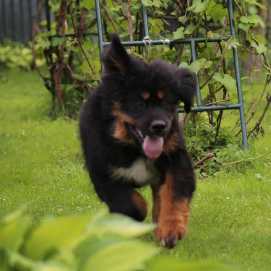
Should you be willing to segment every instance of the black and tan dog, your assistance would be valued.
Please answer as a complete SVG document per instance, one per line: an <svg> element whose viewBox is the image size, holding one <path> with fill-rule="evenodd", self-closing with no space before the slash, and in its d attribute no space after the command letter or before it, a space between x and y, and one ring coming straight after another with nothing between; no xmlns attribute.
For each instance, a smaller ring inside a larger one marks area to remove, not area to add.
<svg viewBox="0 0 271 271"><path fill-rule="evenodd" d="M144 200L135 188L147 185L151 186L153 194L153 221L158 224L154 234L163 246L174 247L178 239L182 238L186 231L189 215L189 206L195 187L195 180L193 168L190 158L185 148L182 130L179 126L177 118L177 108L181 100L184 104L185 112L190 110L195 90L195 79L193 74L185 69L179 69L174 65L158 60L148 64L128 54L121 44L118 36L113 35L111 44L105 51L103 55L103 71L101 83L98 87L90 96L82 108L80 122L80 130L82 146L88 170L98 196L108 205L110 211L124 214L142 222L147 215L147 207Z"/></svg>

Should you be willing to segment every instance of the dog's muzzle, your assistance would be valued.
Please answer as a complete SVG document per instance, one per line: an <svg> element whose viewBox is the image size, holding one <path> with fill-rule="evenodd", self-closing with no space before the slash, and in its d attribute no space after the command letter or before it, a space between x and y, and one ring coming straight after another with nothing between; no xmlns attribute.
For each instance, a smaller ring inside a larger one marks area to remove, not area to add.
<svg viewBox="0 0 271 271"><path fill-rule="evenodd" d="M150 159L151 160L155 160L160 157L163 151L164 143L164 137L166 136L167 132L167 125L165 121L161 120L155 120L150 123L149 128L147 134L144 135L142 131L135 126L133 125L127 124L127 127L129 131L136 139L141 146L146 157Z"/></svg>

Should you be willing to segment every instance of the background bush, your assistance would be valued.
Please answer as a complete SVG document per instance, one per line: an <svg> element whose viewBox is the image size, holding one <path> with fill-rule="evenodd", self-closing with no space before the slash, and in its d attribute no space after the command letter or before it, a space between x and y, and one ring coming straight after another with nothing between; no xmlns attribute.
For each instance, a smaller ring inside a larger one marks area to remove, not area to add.
<svg viewBox="0 0 271 271"><path fill-rule="evenodd" d="M30 68L32 61L32 54L31 49L18 43L10 42L4 42L6 43L0 45L0 67L5 68L15 68L17 67L25 69L30 69Z"/></svg>
<svg viewBox="0 0 271 271"><path fill-rule="evenodd" d="M97 84L100 76L100 65L96 24L95 6L94 1L81 0L78 7L77 1L55 0L49 3L55 19L49 34L45 27L40 26L42 31L35 38L34 45L37 55L45 54L48 72L43 75L46 85L53 97L54 109L65 109L66 114L72 116L76 115L76 110L82 102L82 94L88 91ZM270 67L266 55L267 51L266 42L263 29L264 21L261 16L265 7L259 1L235 1L236 5L235 14L236 23L239 36L239 40L230 39L219 44L200 43L198 47L198 60L191 64L191 54L189 46L175 44L172 49L167 46L148 46L141 48L129 48L132 52L143 57L147 61L158 57L183 66L189 67L198 74L202 88L203 100L205 104L220 104L237 101L233 70L232 47L238 46L246 59L258 55L263 58L256 57L257 61L265 64L267 74ZM152 39L177 39L189 37L225 37L229 35L229 24L226 1L214 0L173 1L149 0L144 0L143 3L148 9L150 34ZM101 1L101 11L104 22L105 40L110 40L110 33L115 32L119 34L122 40L142 40L144 36L142 30L141 1L131 1L125 2L117 0ZM81 95L64 95L72 91L81 92ZM212 117L213 112L209 112L210 120ZM247 71L252 67L246 67Z"/></svg>

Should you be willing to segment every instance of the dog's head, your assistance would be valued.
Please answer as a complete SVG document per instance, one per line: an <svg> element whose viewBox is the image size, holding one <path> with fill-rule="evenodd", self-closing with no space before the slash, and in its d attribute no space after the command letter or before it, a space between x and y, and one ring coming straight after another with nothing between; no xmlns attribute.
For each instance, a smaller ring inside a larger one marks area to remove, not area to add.
<svg viewBox="0 0 271 271"><path fill-rule="evenodd" d="M196 86L194 74L187 70L165 62L160 60L154 61L148 64L143 61L128 54L122 45L117 35L113 35L111 45L105 49L103 56L103 62L104 66L102 83L106 92L107 98L112 102L112 111L115 118L115 123L113 136L123 141L127 141L131 139L140 143L146 156L151 159L155 159L159 157L163 151L168 136L172 130L174 122L176 126L176 113L178 105L182 100L186 112L190 111L193 101Z"/></svg>

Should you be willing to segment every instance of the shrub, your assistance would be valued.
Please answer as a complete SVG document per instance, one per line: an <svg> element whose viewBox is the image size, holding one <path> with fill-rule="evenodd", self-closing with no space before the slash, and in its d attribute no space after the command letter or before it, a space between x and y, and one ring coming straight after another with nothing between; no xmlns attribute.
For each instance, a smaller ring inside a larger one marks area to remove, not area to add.
<svg viewBox="0 0 271 271"><path fill-rule="evenodd" d="M51 10L54 15L55 20L52 24L50 34L44 27L34 42L35 48L39 55L44 52L49 72L42 77L52 81L49 89L53 96L55 104L62 108L69 107L65 105L73 103L69 98L75 95L64 95L71 90L64 85L67 80L81 86L81 92L87 89L88 84L93 87L99 79L100 68L97 36L95 8L94 1L56 0L49 1ZM132 49L134 53L143 55L146 60L160 57L180 65L181 63L198 73L202 89L203 103L208 104L223 104L236 99L236 91L233 67L232 48L237 46L248 54L256 54L265 56L267 49L264 35L259 35L259 28L264 26L263 20L259 15L263 7L259 1L245 1L237 0L236 3L239 8L235 8L236 27L239 33L240 40L229 39L218 44L201 43L197 46L198 60L191 63L191 52L189 46L173 44L171 49L167 46L162 46ZM152 38L180 39L190 37L221 37L229 35L229 20L225 1L215 0L172 1L150 0L143 0L143 4L148 8L150 34ZM118 32L122 40L140 40L144 38L142 28L141 3L137 1L130 1L126 3L118 0L112 1L100 1L105 33L104 38L109 40L109 33ZM269 64L266 57L265 66L268 72ZM80 91L79 88L73 88L73 91ZM75 101L80 104L82 98ZM68 108L65 112L69 114Z"/></svg>
<svg viewBox="0 0 271 271"><path fill-rule="evenodd" d="M35 55L44 54L48 70L42 75L46 86L52 95L53 99L53 112L56 117L60 111L71 117L76 117L80 106L88 91L97 84L100 74L100 66L96 22L95 5L94 1L57 0L49 2L54 21L51 26L51 31L47 32L44 22L40 29L45 29L35 36L34 47ZM244 1L238 0L234 1L237 7L234 11L238 41L234 38L226 39L219 43L201 43L197 45L198 60L191 62L191 47L186 45L170 44L173 46L145 46L145 48L129 48L133 53L143 56L147 61L158 57L191 69L198 74L202 97L203 105L222 105L230 103L237 103L236 87L232 49L238 47L246 63L248 57L257 55L257 59L265 68L268 83L271 79L267 48L264 36L260 29L264 27L264 23L260 15L263 10L263 5L258 1ZM219 0L168 1L154 0L143 0L143 4L147 7L149 18L149 27L151 38L156 39L180 39L192 37L229 37L229 22L226 2ZM101 1L101 13L103 18L104 34L104 39L109 40L110 33L117 32L123 40L143 40L141 5L140 1L130 1L126 2L115 0L113 1ZM225 117L222 113L216 114L212 110L208 113L210 128L216 139L215 144L225 144L217 141L230 141L224 135L216 136L220 129L221 120ZM248 115L249 121L254 118Z"/></svg>
<svg viewBox="0 0 271 271"><path fill-rule="evenodd" d="M101 213L91 218L87 215L82 215L59 217L44 218L39 223L33 223L33 218L27 215L22 211L18 211L0 219L0 269L6 271L16 270L19 271L72 271L79 270L86 271L90 270L101 271L127 271L131 270L162 271L166 270L171 271L179 271L184 270L197 271L201 270L216 271L231 270L224 266L213 262L191 263L182 263L175 259L168 256L159 256L159 248L138 238L153 229L153 225L144 224L136 222L127 217L115 214L111 215Z"/></svg>
<svg viewBox="0 0 271 271"><path fill-rule="evenodd" d="M31 49L28 48L22 45L22 44L10 42L3 43L5 44L0 45L0 67L13 68L17 67L27 69L29 69L31 65L32 60L32 56Z"/></svg>

